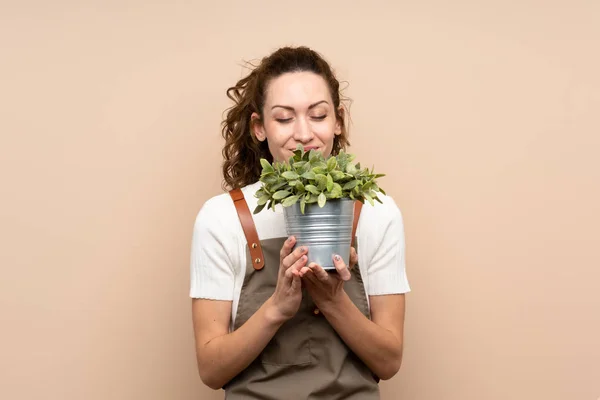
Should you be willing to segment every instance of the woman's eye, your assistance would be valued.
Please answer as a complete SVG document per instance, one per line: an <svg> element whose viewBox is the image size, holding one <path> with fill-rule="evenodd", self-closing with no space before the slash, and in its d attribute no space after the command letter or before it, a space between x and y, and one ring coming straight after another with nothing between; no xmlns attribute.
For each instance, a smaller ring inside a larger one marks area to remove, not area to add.
<svg viewBox="0 0 600 400"><path fill-rule="evenodd" d="M277 118L276 121L280 123L287 123L291 122L292 118L284 118L286 119L281 118Z"/></svg>
<svg viewBox="0 0 600 400"><path fill-rule="evenodd" d="M316 116L312 117L313 119L318 120L324 120L327 116L328 115L324 115L320 116Z"/></svg>

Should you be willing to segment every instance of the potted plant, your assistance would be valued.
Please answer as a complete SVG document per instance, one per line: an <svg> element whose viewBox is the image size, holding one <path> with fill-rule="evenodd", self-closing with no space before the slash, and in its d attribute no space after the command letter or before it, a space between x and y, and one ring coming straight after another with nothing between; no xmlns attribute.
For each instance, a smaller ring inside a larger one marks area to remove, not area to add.
<svg viewBox="0 0 600 400"><path fill-rule="evenodd" d="M332 259L332 254L339 254L347 264L349 259L354 209L354 201L368 202L373 206L375 201L381 202L377 194L379 192L385 195L385 191L379 187L376 180L386 175L374 173L374 169L361 168L360 163L354 165L355 156L341 151L337 155L324 158L320 152L314 150L305 152L300 144L287 162L271 162L261 158L262 172L260 178L262 185L255 195L259 200L254 215L265 209L274 209L277 204L283 205L287 234L297 236L297 245L308 246L308 262L315 262L327 270L335 269Z"/></svg>

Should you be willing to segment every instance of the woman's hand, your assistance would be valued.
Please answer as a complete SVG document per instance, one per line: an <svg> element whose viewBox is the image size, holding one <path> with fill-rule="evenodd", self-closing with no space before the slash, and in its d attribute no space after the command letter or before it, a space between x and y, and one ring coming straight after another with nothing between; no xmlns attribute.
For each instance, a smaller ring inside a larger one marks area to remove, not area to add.
<svg viewBox="0 0 600 400"><path fill-rule="evenodd" d="M280 263L276 288L274 293L269 300L274 307L275 315L275 319L285 321L291 319L297 312L300 306L302 298L302 284L300 274L300 269L306 266L307 258L307 249L304 247L299 247L292 252L293 247L296 242L296 238L291 236L285 242L280 252Z"/></svg>
<svg viewBox="0 0 600 400"><path fill-rule="evenodd" d="M336 269L337 273L329 273L316 263L311 263L307 266L301 268L299 274L306 288L316 305L320 307L322 303L335 301L339 295L343 293L343 282L349 280L351 276L351 270L357 262L358 258L355 249L351 246L350 259L350 266L347 266L342 258L337 255L333 256L334 265Z"/></svg>

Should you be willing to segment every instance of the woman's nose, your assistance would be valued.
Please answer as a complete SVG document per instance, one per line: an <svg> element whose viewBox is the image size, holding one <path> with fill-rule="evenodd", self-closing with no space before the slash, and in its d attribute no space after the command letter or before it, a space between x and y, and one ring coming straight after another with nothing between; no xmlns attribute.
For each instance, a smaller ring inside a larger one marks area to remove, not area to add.
<svg viewBox="0 0 600 400"><path fill-rule="evenodd" d="M294 139L301 142L308 142L312 139L313 135L312 130L308 121L304 118L298 118L295 126L294 135Z"/></svg>

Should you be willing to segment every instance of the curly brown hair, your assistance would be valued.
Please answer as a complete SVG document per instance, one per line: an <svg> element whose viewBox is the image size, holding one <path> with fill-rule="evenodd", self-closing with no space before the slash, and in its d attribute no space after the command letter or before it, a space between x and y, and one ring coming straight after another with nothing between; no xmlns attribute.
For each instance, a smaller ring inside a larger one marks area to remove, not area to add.
<svg viewBox="0 0 600 400"><path fill-rule="evenodd" d="M320 54L305 46L299 47L283 47L261 60L259 64L253 68L249 75L238 81L236 85L227 90L227 95L235 104L226 110L226 116L222 122L222 135L225 140L225 144L222 150L224 161L222 167L224 180L223 189L240 188L258 181L261 173L260 159L264 158L272 162L273 160L266 141L260 142L253 133L251 127L251 116L255 111L262 120L267 86L271 80L283 74L291 72L312 72L323 77L329 87L337 120L341 123L342 133L335 136L332 151L334 155L349 145L347 127L344 119L348 114L346 102L340 91L340 84L331 67ZM344 108L345 112L340 112L340 105Z"/></svg>

